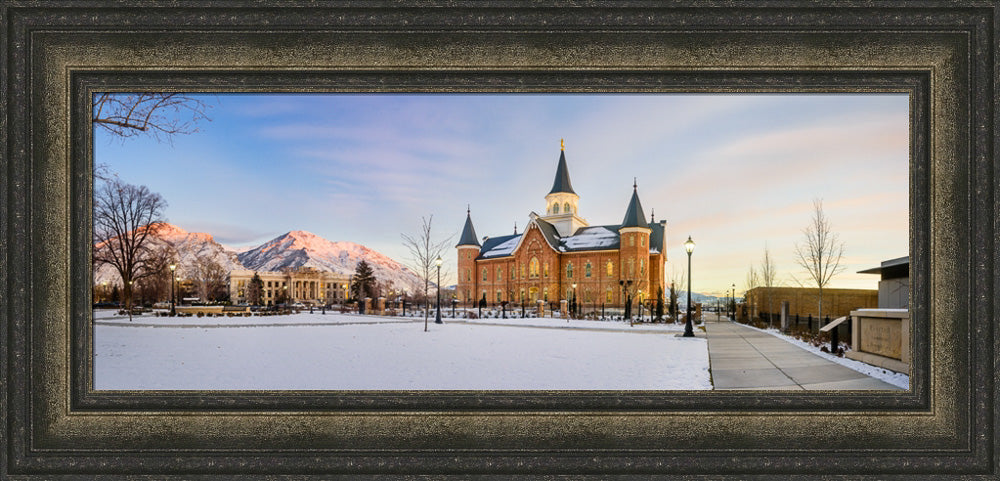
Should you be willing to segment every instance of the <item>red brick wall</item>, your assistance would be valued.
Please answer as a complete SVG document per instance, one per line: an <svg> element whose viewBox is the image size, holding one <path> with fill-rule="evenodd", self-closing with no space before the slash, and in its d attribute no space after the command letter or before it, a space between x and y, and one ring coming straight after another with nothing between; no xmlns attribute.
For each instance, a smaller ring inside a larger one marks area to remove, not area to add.
<svg viewBox="0 0 1000 481"><path fill-rule="evenodd" d="M487 302L494 304L501 300L520 303L522 289L527 302L533 302L532 289L536 290L538 299L544 299L547 291L549 303L572 299L572 284L577 283L576 293L578 302L584 307L599 307L602 303L611 306L621 306L623 296L619 283L625 268L624 260L632 259L635 266L634 279L639 279L640 260L644 260L647 276L642 277L641 288L647 298L654 298L657 288L664 285L663 254L649 254L649 233L629 232L622 235L622 250L612 250L559 253L550 246L534 224L529 224L529 228L524 234L518 249L509 257L480 260L468 265L462 248L459 253L459 298L461 302L478 302L485 289ZM530 276L530 263L533 258L538 260L538 276ZM573 266L573 277L567 277L567 267L571 262ZM611 276L607 275L607 261L613 262ZM611 288L612 298L610 304L606 300L606 291ZM588 261L591 265L591 276L587 277L586 268ZM466 280L466 268L471 268L471 280ZM497 268L503 268L502 279L497 277ZM497 298L497 290L504 292L502 299ZM628 242L630 236L635 239L634 247ZM482 280L484 267L486 271L486 281ZM548 267L547 276L545 268L546 263Z"/></svg>

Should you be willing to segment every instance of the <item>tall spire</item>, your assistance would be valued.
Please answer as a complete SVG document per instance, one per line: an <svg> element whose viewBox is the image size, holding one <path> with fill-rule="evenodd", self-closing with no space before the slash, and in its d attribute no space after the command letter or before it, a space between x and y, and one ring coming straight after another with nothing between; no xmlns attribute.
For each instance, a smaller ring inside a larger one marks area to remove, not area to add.
<svg viewBox="0 0 1000 481"><path fill-rule="evenodd" d="M564 142L561 138L561 151L553 186L549 194L558 193L562 192L576 194L572 187L565 158L564 146Z"/></svg>
<svg viewBox="0 0 1000 481"><path fill-rule="evenodd" d="M637 192L637 179L634 183L634 189L633 194L628 205L626 213L622 223L621 227L640 227L649 228L648 224L645 219L644 213Z"/></svg>
<svg viewBox="0 0 1000 481"><path fill-rule="evenodd" d="M467 218L459 241L456 247L463 246L471 246L482 247L478 239L471 220L471 208L467 206Z"/></svg>

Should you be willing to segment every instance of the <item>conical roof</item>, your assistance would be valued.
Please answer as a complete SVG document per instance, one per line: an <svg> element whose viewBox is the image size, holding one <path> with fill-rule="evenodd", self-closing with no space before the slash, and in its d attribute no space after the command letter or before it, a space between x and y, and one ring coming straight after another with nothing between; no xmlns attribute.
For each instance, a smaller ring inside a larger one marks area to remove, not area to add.
<svg viewBox="0 0 1000 481"><path fill-rule="evenodd" d="M637 192L637 185L634 184L634 190L621 226L621 228L630 227L640 227L649 228Z"/></svg>
<svg viewBox="0 0 1000 481"><path fill-rule="evenodd" d="M478 239L471 220L471 211L467 209L467 218L459 241L456 247L461 246L471 246L482 247Z"/></svg>
<svg viewBox="0 0 1000 481"><path fill-rule="evenodd" d="M576 194L572 187L568 171L564 149L560 155L557 170L552 188L549 194L558 193L569 193Z"/></svg>

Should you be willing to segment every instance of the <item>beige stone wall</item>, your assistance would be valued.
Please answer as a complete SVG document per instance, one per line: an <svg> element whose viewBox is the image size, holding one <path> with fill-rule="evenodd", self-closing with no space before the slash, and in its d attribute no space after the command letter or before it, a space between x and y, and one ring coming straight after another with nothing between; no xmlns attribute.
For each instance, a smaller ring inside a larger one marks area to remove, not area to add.
<svg viewBox="0 0 1000 481"><path fill-rule="evenodd" d="M348 276L307 268L300 269L288 269L280 271L255 271L243 270L230 272L230 298L233 303L238 304L246 301L245 292L247 285L256 273L263 281L262 294L263 304L274 304L280 297L286 297L289 302L309 302L317 305L333 302L339 302L346 298L347 292Z"/></svg>
<svg viewBox="0 0 1000 481"><path fill-rule="evenodd" d="M823 315L832 318L848 315L852 310L864 308L878 308L878 289L823 289ZM792 317L797 314L801 316L818 316L819 290L814 288L776 287L770 289L775 316L780 312L781 301L789 301L789 313ZM747 292L746 299L751 315L768 312L768 288L759 287Z"/></svg>

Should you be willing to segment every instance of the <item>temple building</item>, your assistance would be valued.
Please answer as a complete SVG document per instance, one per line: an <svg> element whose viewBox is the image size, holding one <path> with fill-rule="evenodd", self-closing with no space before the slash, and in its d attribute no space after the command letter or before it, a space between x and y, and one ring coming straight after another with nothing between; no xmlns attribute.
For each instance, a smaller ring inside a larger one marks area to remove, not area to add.
<svg viewBox="0 0 1000 481"><path fill-rule="evenodd" d="M235 270L230 272L230 298L234 304L249 303L247 288L255 274L262 280L261 292L261 304L270 306L285 303L290 304L300 302L304 304L317 306L343 302L347 298L349 290L349 276L320 270L310 267L284 268L279 271L265 271Z"/></svg>
<svg viewBox="0 0 1000 481"><path fill-rule="evenodd" d="M550 303L575 299L582 309L624 306L624 299L641 302L655 298L664 285L665 241L665 221L655 222L652 215L647 222L635 182L632 195L625 206L623 219L619 224L591 225L578 212L579 195L574 191L571 183L563 143L552 188L545 198L545 215L530 212L530 219L522 233L483 238L483 242L477 237L469 210L457 248L458 254L458 276L457 297L465 303L475 302L485 297L487 302L533 303L540 300Z"/></svg>

